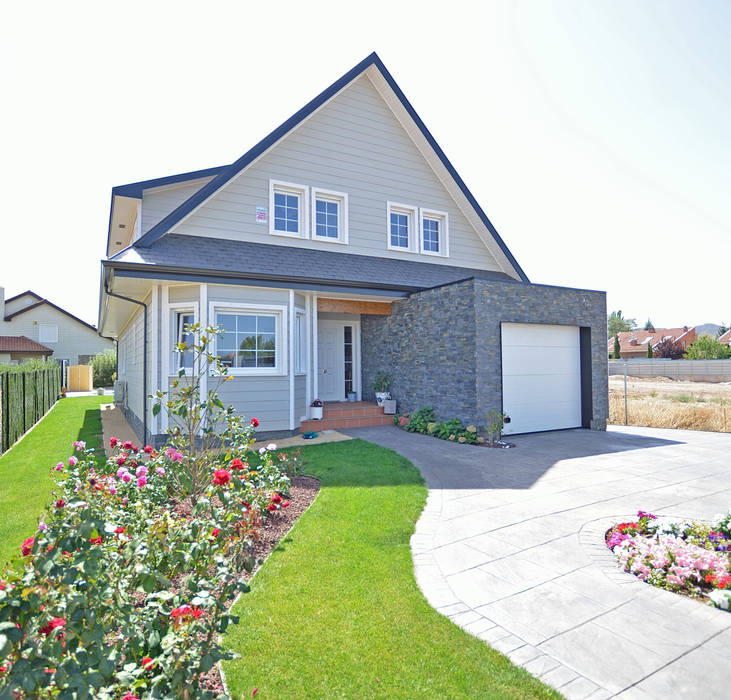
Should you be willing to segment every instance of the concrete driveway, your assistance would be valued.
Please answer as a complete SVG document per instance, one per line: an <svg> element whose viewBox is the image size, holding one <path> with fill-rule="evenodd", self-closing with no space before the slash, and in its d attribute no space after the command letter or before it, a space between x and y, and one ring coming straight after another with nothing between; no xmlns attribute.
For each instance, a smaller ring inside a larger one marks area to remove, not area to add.
<svg viewBox="0 0 731 700"><path fill-rule="evenodd" d="M576 430L513 437L517 449L499 450L460 445L410 433L391 427L353 429L349 434L389 447L407 457L421 470L429 488L428 502L411 539L416 578L425 596L435 608L570 698L656 698L729 697L731 682L728 651L731 647L731 614L652 587L619 570L603 541L603 534L614 522L634 518L639 509L661 514L707 519L731 507L731 435L643 428L612 428L607 433Z"/></svg>

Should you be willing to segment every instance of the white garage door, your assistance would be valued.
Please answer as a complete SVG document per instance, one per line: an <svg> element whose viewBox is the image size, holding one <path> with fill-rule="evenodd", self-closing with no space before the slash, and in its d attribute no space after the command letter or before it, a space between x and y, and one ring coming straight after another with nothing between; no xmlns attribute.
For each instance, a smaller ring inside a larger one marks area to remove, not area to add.
<svg viewBox="0 0 731 700"><path fill-rule="evenodd" d="M568 428L581 427L580 333L578 327L570 326L502 323L502 356L503 410L512 420L505 425L504 433L523 433Z"/></svg>

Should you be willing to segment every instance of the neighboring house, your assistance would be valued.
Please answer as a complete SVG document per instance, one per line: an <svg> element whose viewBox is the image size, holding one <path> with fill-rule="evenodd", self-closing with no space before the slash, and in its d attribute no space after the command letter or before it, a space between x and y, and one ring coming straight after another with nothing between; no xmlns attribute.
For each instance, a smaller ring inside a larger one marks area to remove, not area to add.
<svg viewBox="0 0 731 700"><path fill-rule="evenodd" d="M731 346L731 330L729 330L724 333L718 337L718 341L725 345L730 346Z"/></svg>
<svg viewBox="0 0 731 700"><path fill-rule="evenodd" d="M115 348L113 340L100 337L95 327L85 322L32 291L27 291L4 300L4 290L0 286L0 337L23 337L36 344L55 360L59 362L65 361L71 365L86 364L96 353ZM16 353L18 358L24 353Z"/></svg>
<svg viewBox="0 0 731 700"><path fill-rule="evenodd" d="M604 429L608 415L605 293L532 284L378 57L373 53L231 165L113 188L106 258L102 263L99 329L119 341L119 380L126 383L124 411L134 428L149 441L160 440L168 425L167 415L153 416L145 396L168 388L180 369L190 368L190 358L172 351L189 321L218 325L227 330L216 345L234 377L219 389L222 400L261 422L261 433L295 432L307 416L313 398L341 402L351 392L372 401L371 383L378 369L391 373L400 412L432 405L439 416L482 425L489 409L504 410L512 419L506 431L523 432L576 427Z"/></svg>
<svg viewBox="0 0 731 700"><path fill-rule="evenodd" d="M45 359L52 355L53 350L30 339L24 336L0 336L0 364L17 363L32 359Z"/></svg>
<svg viewBox="0 0 731 700"><path fill-rule="evenodd" d="M649 343L654 348L664 340L670 339L679 347L685 350L693 343L696 337L696 329L685 326L681 328L659 328L651 331L641 330L636 330L619 333L620 349L620 358L625 359L641 359L647 357L647 347ZM608 339L607 349L610 358L614 356L614 335Z"/></svg>

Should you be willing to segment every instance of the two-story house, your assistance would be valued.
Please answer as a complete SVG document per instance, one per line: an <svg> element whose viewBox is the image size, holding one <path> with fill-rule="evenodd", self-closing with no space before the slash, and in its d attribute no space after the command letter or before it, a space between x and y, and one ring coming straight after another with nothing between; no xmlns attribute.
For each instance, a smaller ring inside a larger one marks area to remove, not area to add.
<svg viewBox="0 0 731 700"><path fill-rule="evenodd" d="M248 416L258 417L263 433L282 434L298 430L313 399L342 402L349 393L372 400L371 382L378 369L393 374L392 392L404 412L431 404L443 420L454 417L482 426L487 410L502 409L511 417L508 433L579 427L604 428L607 419L606 312L605 293L531 284L489 220L376 54L371 54L236 161L227 166L120 186L113 189L106 259L102 263L99 329L119 341L119 379L126 382L125 414L141 436L158 441L169 425L167 415L153 416L145 397L168 385L191 359L172 350L191 320L225 328L216 345L233 378L221 387L221 398Z"/></svg>

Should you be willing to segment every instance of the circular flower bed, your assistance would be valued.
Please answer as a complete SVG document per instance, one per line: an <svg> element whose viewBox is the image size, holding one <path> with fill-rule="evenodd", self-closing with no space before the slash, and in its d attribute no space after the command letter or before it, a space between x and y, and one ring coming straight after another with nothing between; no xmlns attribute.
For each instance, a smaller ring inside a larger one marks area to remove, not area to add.
<svg viewBox="0 0 731 700"><path fill-rule="evenodd" d="M729 611L731 607L731 508L728 513L716 516L710 524L702 521L687 521L658 516L639 510L636 521L619 523L608 530L605 537L607 547L614 552L622 569L655 586L709 602L721 609Z"/></svg>

